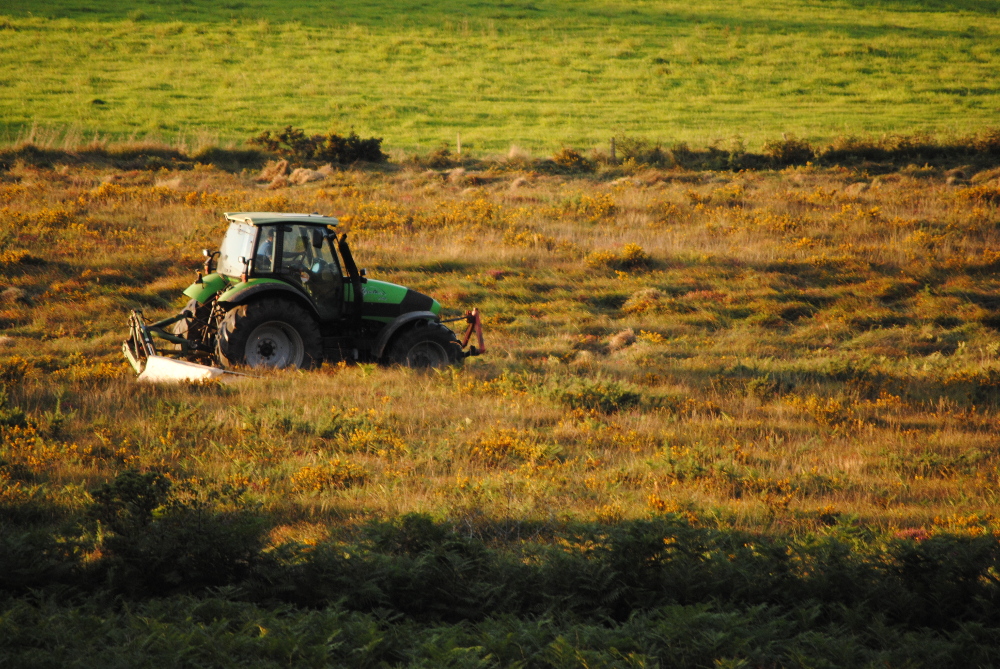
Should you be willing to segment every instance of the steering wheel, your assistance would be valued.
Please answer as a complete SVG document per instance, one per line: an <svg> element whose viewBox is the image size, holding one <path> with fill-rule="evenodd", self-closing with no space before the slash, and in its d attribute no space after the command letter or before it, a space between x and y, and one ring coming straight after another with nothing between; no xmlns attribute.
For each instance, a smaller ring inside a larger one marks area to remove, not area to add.
<svg viewBox="0 0 1000 669"><path fill-rule="evenodd" d="M283 266L287 269L307 269L306 264L306 252L298 252L300 253L295 253L288 256L283 261Z"/></svg>

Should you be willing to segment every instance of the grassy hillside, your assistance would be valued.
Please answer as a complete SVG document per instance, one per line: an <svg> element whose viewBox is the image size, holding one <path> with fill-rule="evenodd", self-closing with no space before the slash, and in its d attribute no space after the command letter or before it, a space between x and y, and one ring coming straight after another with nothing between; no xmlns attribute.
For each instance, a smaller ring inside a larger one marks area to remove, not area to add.
<svg viewBox="0 0 1000 669"><path fill-rule="evenodd" d="M24 137L33 126L68 135L70 145L94 133L115 136L154 135L193 144L242 140L263 129L292 123L310 131L349 130L385 137L387 147L411 150L451 142L461 132L465 148L481 153L506 149L513 143L547 151L565 144L588 150L617 133L702 144L741 137L752 145L787 132L815 140L860 133L972 133L994 122L1000 103L1000 61L995 36L1000 28L997 2L753 2L749 3L652 1L631 4L564 1L528 3L370 3L280 2L90 3L12 1L5 4L0 22L0 138Z"/></svg>

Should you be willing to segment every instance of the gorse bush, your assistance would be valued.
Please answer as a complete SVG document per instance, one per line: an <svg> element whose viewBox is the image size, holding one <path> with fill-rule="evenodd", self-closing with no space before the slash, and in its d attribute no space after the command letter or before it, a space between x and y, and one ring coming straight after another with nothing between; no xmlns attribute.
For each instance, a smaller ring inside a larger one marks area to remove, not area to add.
<svg viewBox="0 0 1000 669"><path fill-rule="evenodd" d="M10 402L10 398L6 386L0 385L0 427L27 427L27 416L22 408L14 406L9 406Z"/></svg>
<svg viewBox="0 0 1000 669"><path fill-rule="evenodd" d="M594 251L585 256L585 262L591 269L607 269L634 270L648 267L651 262L650 257L640 245L633 243L627 243L620 252L601 250Z"/></svg>
<svg viewBox="0 0 1000 669"><path fill-rule="evenodd" d="M447 144L443 144L423 155L419 155L412 158L415 164L435 169L443 169L455 167L458 162L453 154Z"/></svg>
<svg viewBox="0 0 1000 669"><path fill-rule="evenodd" d="M588 172L594 170L594 164L574 149L564 147L552 156L552 161L557 165L571 171Z"/></svg>
<svg viewBox="0 0 1000 669"><path fill-rule="evenodd" d="M589 159L575 149L565 148L547 158L539 159L520 153L501 159L454 155L445 144L422 154L411 154L404 162L434 169L449 169L461 164L496 170L530 170L545 173L590 173L599 168L605 175L628 174L643 168L698 170L764 170L804 165L849 166L867 165L881 172L924 166L918 169L980 169L1000 166L1000 130L992 129L967 137L940 139L922 136L894 135L879 137L843 136L822 145L792 136L764 141L760 152L748 151L741 140L734 140L731 146L696 147L682 142L668 146L639 137L621 136L616 139L616 162L612 165L608 154L595 150ZM232 172L263 167L270 154L278 154L296 163L333 163L343 165L359 162L382 163L389 159L382 149L382 138L363 138L352 132L345 136L334 133L309 135L303 130L288 126L280 131L267 130L246 141L252 148L225 148L210 146L191 151L152 143L109 145L97 143L69 149L26 143L0 150L0 172L21 164L50 168L60 165L88 166L152 172L163 169L192 170L211 165Z"/></svg>
<svg viewBox="0 0 1000 669"><path fill-rule="evenodd" d="M369 479L370 475L364 468L352 463L336 459L330 462L304 467L293 475L291 479L293 490L303 492L319 492L332 488L346 488L363 484Z"/></svg>
<svg viewBox="0 0 1000 669"><path fill-rule="evenodd" d="M287 125L284 130L274 133L268 130L249 140L249 144L259 146L266 150L296 161L329 162L341 164L349 164L359 161L378 163L386 161L387 157L381 150L381 138L361 138L353 131L345 137L332 132L322 135L308 135L302 130Z"/></svg>
<svg viewBox="0 0 1000 669"><path fill-rule="evenodd" d="M642 402L642 395L617 382L611 381L600 381L576 380L564 387L557 387L552 391L554 396L562 403L569 408L611 413L636 407Z"/></svg>
<svg viewBox="0 0 1000 669"><path fill-rule="evenodd" d="M119 534L128 534L140 528L148 526L153 519L153 511L166 504L173 483L161 474L154 472L141 473L135 470L127 470L119 475L112 481L99 487L92 495L94 503L90 511L94 518L103 523L112 531Z"/></svg>
<svg viewBox="0 0 1000 669"><path fill-rule="evenodd" d="M623 268L628 269L635 269L645 267L650 263L650 259L647 253L640 245L633 243L628 243L623 248L620 257L620 263Z"/></svg>
<svg viewBox="0 0 1000 669"><path fill-rule="evenodd" d="M789 137L781 140L774 140L766 142L763 147L764 153L775 167L783 167L791 165L800 165L815 159L815 154L812 147L807 141L793 137Z"/></svg>

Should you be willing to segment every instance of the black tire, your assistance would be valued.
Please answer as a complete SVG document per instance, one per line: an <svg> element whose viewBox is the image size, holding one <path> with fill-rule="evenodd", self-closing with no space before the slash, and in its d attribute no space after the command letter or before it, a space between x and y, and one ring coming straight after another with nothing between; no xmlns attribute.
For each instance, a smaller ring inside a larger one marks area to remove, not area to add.
<svg viewBox="0 0 1000 669"><path fill-rule="evenodd" d="M229 309L219 325L216 346L216 352L220 363L226 367L244 366L254 368L283 368L296 367L304 369L312 368L322 362L322 340L318 324L312 316L302 307L290 300L272 297L261 299Z"/></svg>
<svg viewBox="0 0 1000 669"><path fill-rule="evenodd" d="M450 365L461 365L464 361L465 357L460 344L453 332L442 324L430 321L421 320L395 337L388 350L388 360L392 363L414 368L438 368Z"/></svg>

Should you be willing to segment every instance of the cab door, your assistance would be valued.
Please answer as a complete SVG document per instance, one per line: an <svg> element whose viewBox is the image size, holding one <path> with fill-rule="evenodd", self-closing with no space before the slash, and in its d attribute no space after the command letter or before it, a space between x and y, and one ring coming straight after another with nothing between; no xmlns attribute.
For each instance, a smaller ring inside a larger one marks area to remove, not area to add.
<svg viewBox="0 0 1000 669"><path fill-rule="evenodd" d="M292 224L280 226L281 233L277 252L280 256L277 273L285 280L301 288L313 301L322 320L329 321L339 317L343 308L343 278L340 266L326 236L324 227Z"/></svg>

